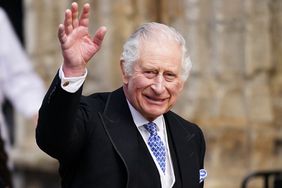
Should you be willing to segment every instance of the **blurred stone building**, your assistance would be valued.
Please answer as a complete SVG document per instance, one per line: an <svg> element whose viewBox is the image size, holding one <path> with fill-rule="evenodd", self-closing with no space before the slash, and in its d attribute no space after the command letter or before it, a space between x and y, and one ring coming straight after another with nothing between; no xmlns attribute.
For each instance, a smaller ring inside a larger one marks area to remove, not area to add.
<svg viewBox="0 0 282 188"><path fill-rule="evenodd" d="M186 39L193 64L193 69L180 100L174 110L189 120L199 124L204 132L207 144L206 165L209 175L205 184L205 188L239 188L245 175L258 170L269 170L282 169L282 0L90 0L78 1L79 5L88 2L92 5L91 20L91 33L94 33L98 26L105 25L108 31L102 48L89 65L89 75L86 82L84 91L86 95L94 91L110 91L120 86L121 82L119 66L119 59L123 42L136 27L142 23L152 21L162 22L173 26L183 34ZM25 0L25 34L27 51L30 55L37 70L48 86L62 62L59 45L57 38L57 27L63 19L65 8L70 7L71 1L67 0L54 1L46 0ZM34 143L34 129L27 126L18 126L17 137L17 146L14 153L14 159L19 170L18 175L23 187L46 187L43 182L53 181L59 184L57 176L57 164L38 149ZM32 178L32 174L40 174L43 179L37 178ZM18 118L19 124L27 123Z"/></svg>

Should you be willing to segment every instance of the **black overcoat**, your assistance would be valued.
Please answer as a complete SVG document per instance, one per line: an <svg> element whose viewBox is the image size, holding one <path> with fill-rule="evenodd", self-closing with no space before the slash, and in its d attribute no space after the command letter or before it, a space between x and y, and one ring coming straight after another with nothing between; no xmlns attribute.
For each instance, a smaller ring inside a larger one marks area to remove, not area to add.
<svg viewBox="0 0 282 188"><path fill-rule="evenodd" d="M60 79L57 74L50 87L45 97L39 112L39 118L36 130L36 141L40 148L48 154L58 160L60 165L59 170L63 188L159 188L161 187L159 174L154 162L139 132L134 124L123 90L120 88L113 92L101 93L97 93L86 97L82 95L82 86L76 93L69 93L63 90L60 85ZM199 170L203 168L203 164L205 152L205 143L203 134L198 126L185 120L173 112L170 111L164 115L167 128L169 144L176 178L176 182L173 188L199 188L203 187L203 183L199 184Z"/></svg>

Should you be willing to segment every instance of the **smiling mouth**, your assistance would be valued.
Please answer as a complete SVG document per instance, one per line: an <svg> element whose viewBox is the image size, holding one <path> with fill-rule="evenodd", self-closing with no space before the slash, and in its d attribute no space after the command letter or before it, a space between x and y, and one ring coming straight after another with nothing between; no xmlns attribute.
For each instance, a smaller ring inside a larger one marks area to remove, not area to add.
<svg viewBox="0 0 282 188"><path fill-rule="evenodd" d="M145 95L145 97L149 102L157 104L163 103L166 99L167 98L164 99L156 98Z"/></svg>

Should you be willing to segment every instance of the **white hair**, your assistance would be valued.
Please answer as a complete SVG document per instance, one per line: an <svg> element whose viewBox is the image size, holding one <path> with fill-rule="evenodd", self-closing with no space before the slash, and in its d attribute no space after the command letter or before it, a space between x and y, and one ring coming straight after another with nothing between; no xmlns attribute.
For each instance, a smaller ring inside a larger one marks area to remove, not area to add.
<svg viewBox="0 0 282 188"><path fill-rule="evenodd" d="M192 63L189 56L187 54L187 50L185 44L185 40L180 33L176 31L173 27L170 27L166 25L154 22L150 22L152 23L147 23L138 28L128 39L123 46L123 51L121 57L121 59L123 62L124 69L125 73L129 75L132 74L133 69L133 65L137 62L139 58L140 42L142 40L151 40L156 36L163 36L169 39L173 39L180 46L182 53L182 66L181 77L184 81L188 78L189 74L190 71L192 67Z"/></svg>

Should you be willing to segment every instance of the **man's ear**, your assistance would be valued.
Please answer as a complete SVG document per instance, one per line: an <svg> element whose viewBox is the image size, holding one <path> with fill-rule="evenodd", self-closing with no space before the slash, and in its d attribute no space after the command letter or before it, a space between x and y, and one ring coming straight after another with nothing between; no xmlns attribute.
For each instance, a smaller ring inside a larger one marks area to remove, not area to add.
<svg viewBox="0 0 282 188"><path fill-rule="evenodd" d="M127 84L128 82L128 76L125 70L124 63L125 63L123 59L121 59L120 62L120 66L122 74L122 79L124 84Z"/></svg>

